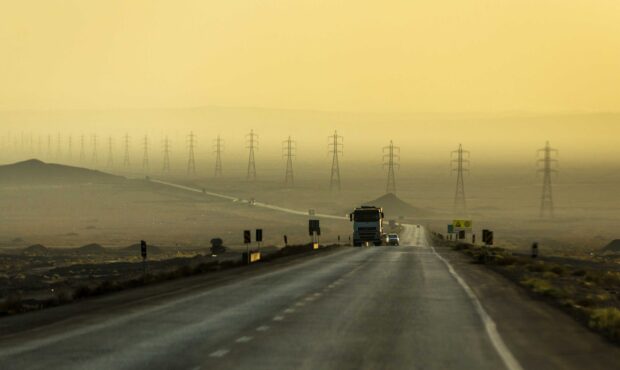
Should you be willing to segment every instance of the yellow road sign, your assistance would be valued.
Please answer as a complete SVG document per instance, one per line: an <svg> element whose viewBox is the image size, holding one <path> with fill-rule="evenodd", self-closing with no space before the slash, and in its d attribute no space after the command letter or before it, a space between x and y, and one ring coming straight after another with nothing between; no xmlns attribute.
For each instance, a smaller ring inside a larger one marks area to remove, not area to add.
<svg viewBox="0 0 620 370"><path fill-rule="evenodd" d="M466 220L461 219L457 220L453 220L453 226L455 230L471 230L473 225L472 220Z"/></svg>

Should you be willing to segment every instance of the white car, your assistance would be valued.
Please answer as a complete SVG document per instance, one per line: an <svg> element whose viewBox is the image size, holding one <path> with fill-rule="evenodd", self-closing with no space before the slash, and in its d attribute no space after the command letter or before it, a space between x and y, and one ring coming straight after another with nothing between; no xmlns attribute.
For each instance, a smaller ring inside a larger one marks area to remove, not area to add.
<svg viewBox="0 0 620 370"><path fill-rule="evenodd" d="M398 234L392 233L391 233L387 235L387 244L391 246L399 246L399 238Z"/></svg>

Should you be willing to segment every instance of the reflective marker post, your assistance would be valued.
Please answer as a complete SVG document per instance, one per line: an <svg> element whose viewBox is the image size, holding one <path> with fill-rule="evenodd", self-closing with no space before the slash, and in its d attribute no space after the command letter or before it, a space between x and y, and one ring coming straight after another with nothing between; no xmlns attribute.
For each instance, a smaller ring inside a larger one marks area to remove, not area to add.
<svg viewBox="0 0 620 370"><path fill-rule="evenodd" d="M146 241L142 240L140 241L141 255L143 259L143 279L146 280L147 270L147 245Z"/></svg>

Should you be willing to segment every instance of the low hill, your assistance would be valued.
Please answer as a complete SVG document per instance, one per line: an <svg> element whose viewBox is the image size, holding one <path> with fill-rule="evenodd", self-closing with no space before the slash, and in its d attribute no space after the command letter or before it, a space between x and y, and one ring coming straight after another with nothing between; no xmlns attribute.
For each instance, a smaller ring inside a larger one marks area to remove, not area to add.
<svg viewBox="0 0 620 370"><path fill-rule="evenodd" d="M98 244L94 243L86 245L85 245L75 249L74 251L80 254L97 255L106 253L106 249L102 246Z"/></svg>
<svg viewBox="0 0 620 370"><path fill-rule="evenodd" d="M620 239L616 239L612 241L609 244L602 248L602 250L603 252L620 253Z"/></svg>
<svg viewBox="0 0 620 370"><path fill-rule="evenodd" d="M429 213L417 208L402 200L392 193L388 193L378 198L364 203L362 205L371 206L375 206L383 208L386 218L397 218L401 216L406 217L420 217Z"/></svg>
<svg viewBox="0 0 620 370"><path fill-rule="evenodd" d="M27 256L46 256L50 254L50 250L46 247L40 244L36 244L27 247L22 250L22 253Z"/></svg>
<svg viewBox="0 0 620 370"><path fill-rule="evenodd" d="M52 184L57 185L87 183L118 183L126 180L124 177L109 174L94 170L57 164L49 164L36 159L32 159L26 161L0 166L0 184L19 185L31 185L42 184L47 185Z"/></svg>

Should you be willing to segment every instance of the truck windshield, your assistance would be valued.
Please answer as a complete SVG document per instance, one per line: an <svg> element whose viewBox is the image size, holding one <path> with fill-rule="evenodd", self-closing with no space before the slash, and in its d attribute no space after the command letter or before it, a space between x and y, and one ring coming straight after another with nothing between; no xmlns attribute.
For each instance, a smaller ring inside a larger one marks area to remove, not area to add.
<svg viewBox="0 0 620 370"><path fill-rule="evenodd" d="M354 220L356 221L365 222L378 221L380 218L380 212L376 210L363 210L359 211L355 211L354 216Z"/></svg>

